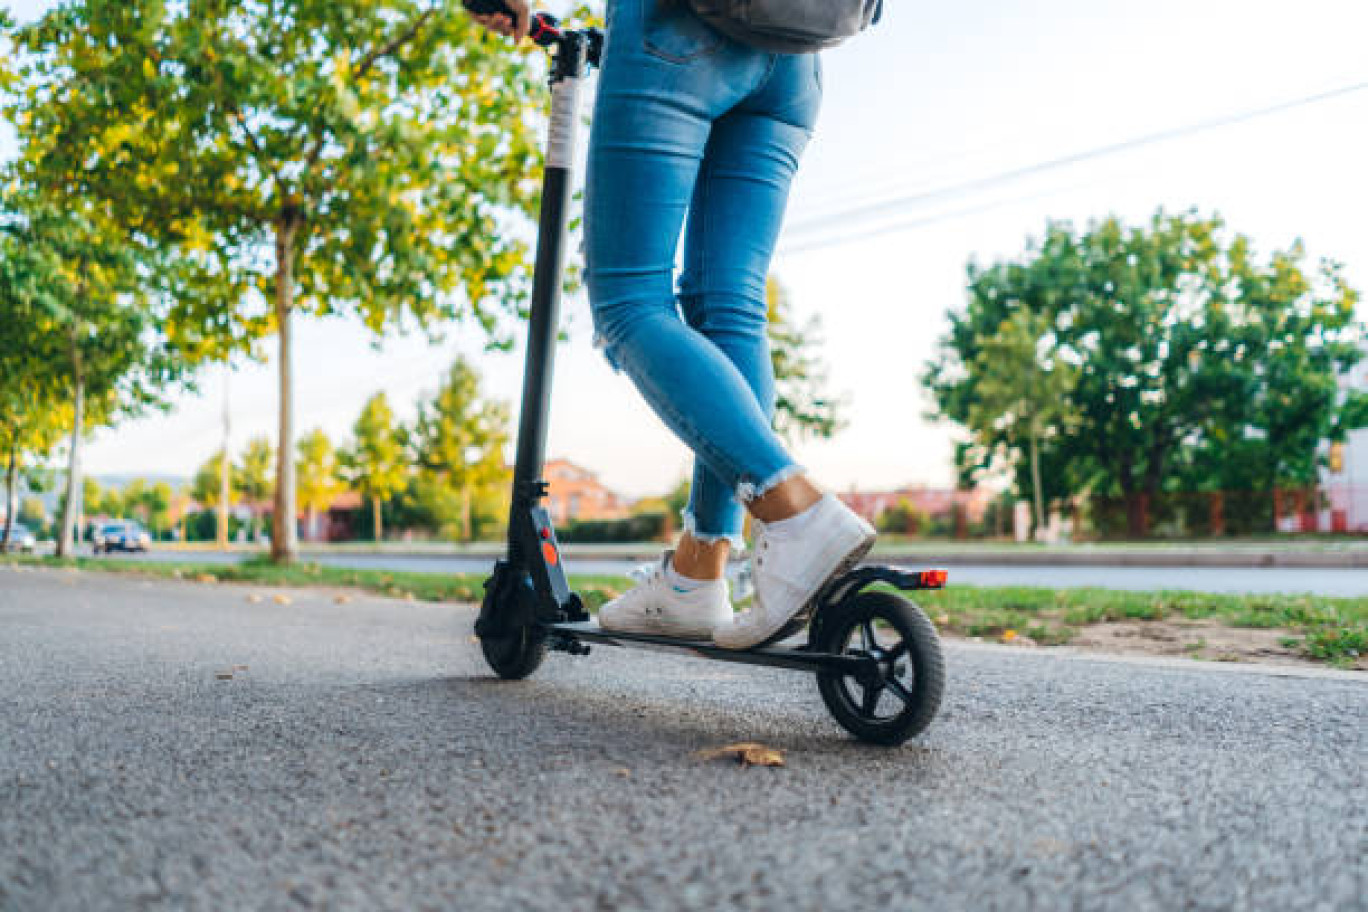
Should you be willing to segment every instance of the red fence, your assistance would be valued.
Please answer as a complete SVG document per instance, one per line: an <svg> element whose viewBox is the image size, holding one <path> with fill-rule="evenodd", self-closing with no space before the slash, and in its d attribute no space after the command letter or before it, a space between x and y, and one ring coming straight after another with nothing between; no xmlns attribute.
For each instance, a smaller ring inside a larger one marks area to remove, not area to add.
<svg viewBox="0 0 1368 912"><path fill-rule="evenodd" d="M1322 487L1276 489L1271 491L1164 492L1154 495L1139 494L1128 497L1091 496L1078 505L1074 527L1103 538L1183 537L1192 538L1286 534L1323 534L1368 535L1368 485L1333 484Z"/></svg>

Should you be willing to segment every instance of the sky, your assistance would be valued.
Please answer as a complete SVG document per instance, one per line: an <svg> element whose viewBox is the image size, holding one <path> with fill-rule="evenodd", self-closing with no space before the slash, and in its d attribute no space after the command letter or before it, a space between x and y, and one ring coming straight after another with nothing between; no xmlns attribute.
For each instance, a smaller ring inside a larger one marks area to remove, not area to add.
<svg viewBox="0 0 1368 912"><path fill-rule="evenodd" d="M1160 208L1220 215L1266 254L1301 238L1312 258L1342 262L1353 285L1368 290L1368 176L1368 89L1031 173L1030 177L985 185L982 179L1368 82L1361 37L1368 32L1368 5L1359 0L1149 0L989 0L942 4L892 0L878 27L823 55L825 96L821 116L793 189L774 272L790 292L797 318L821 317L831 392L846 394L848 426L831 440L799 442L792 453L822 487L874 489L951 483L954 428L925 418L929 403L918 381L952 310L963 307L965 264L1016 256L1051 218L1085 222L1110 215L1140 224ZM436 345L419 336L389 338L377 345L359 325L334 319L296 322L296 426L300 434L320 426L337 442L346 438L365 399L382 388L403 419L434 389L457 351L478 365L488 395L518 405L524 352L485 354L474 332L454 329ZM688 474L693 457L648 408L625 374L614 374L592 342L587 300L566 299L561 320L570 340L557 350L547 453L586 465L617 491L632 497L661 493ZM226 369L210 368L168 414L144 417L94 435L85 466L94 474L163 473L189 475L221 445ZM236 365L228 382L232 448L257 434L275 434L276 374L270 363ZM892 215L870 223L851 219L849 208L892 202ZM23 21L51 6L43 0L20 0L9 8ZM0 156L12 155L12 139L0 130Z"/></svg>

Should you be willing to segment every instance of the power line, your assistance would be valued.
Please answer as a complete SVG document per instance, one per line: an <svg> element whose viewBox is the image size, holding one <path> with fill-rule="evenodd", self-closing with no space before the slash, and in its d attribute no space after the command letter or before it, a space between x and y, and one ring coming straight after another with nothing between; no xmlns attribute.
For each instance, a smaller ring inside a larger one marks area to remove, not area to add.
<svg viewBox="0 0 1368 912"><path fill-rule="evenodd" d="M1006 206L1021 204L1077 190L1103 181L1100 180L1078 182L1018 196L991 200L978 204L963 207L926 216L907 218L862 229L858 228L831 235L819 235L813 238L783 245L776 253L781 256L850 243L871 238L894 231L902 231L925 227L944 222L979 214Z"/></svg>
<svg viewBox="0 0 1368 912"><path fill-rule="evenodd" d="M977 192L1039 174L1136 149L1261 118L1337 98L1368 89L1368 80L1260 108L1166 130L951 185L874 204L848 207L824 218L800 221L785 232L789 235L832 230L832 221L862 221L882 215L896 215L912 206ZM798 245L785 244L786 252Z"/></svg>

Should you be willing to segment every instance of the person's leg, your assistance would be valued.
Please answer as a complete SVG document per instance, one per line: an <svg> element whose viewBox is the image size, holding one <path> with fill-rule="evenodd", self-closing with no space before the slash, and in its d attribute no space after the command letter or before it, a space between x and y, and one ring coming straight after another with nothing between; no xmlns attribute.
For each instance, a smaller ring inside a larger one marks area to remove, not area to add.
<svg viewBox="0 0 1368 912"><path fill-rule="evenodd" d="M820 59L815 55L781 55L765 83L716 123L707 148L691 215L682 300L687 319L725 352L746 378L767 418L772 417L775 395L768 339L766 284L770 260L780 227L791 180L815 120L820 97ZM782 636L805 621L813 597L828 580L858 562L873 544L874 530L833 495L822 493L799 471L764 490L735 489L735 498L704 471L691 501L697 527L705 532L726 529L725 523L740 521L742 506L753 514L755 596L751 609L713 629L713 641L727 648L750 648Z"/></svg>
<svg viewBox="0 0 1368 912"><path fill-rule="evenodd" d="M820 97L811 59L780 59L765 86L735 109L718 118L709 137L689 211L680 288L680 305L686 321L715 344L742 373L767 420L772 425L776 395L768 334L767 275L782 222L791 182L815 121ZM685 531L704 543L727 539L739 547L745 510L736 490L701 457L695 460L689 503L684 512ZM795 471L750 502L750 509L761 519L780 520L808 508L821 494L800 471Z"/></svg>
<svg viewBox="0 0 1368 912"><path fill-rule="evenodd" d="M710 341L684 324L677 312L673 284L674 253L713 119L743 97L766 74L768 57L721 38L680 5L668 11L649 0L609 0L609 31L591 135L585 205L585 260L597 344L615 369L624 369L663 419L696 453L713 434L693 413L689 399L707 396L713 402L751 399L743 378ZM673 567L655 564L636 587L601 608L599 622L607 629L649 631L707 637L715 623L732 614L722 574L729 542L700 542L685 534L674 553ZM728 465L730 474L765 472L783 456L761 452L741 465ZM696 589L684 578L709 582Z"/></svg>
<svg viewBox="0 0 1368 912"><path fill-rule="evenodd" d="M678 314L673 285L674 252L714 119L752 93L770 72L774 58L726 41L707 59L689 57L689 43L674 40L699 24L693 19L678 20L679 29L655 33L683 63L641 54L626 24L654 3L616 2L591 136L585 214L587 279L596 337L611 365L626 372L653 410L726 486L746 499L762 494L798 470L770 426L769 416L756 400L746 377L715 343L683 321ZM651 29L649 19L636 24Z"/></svg>

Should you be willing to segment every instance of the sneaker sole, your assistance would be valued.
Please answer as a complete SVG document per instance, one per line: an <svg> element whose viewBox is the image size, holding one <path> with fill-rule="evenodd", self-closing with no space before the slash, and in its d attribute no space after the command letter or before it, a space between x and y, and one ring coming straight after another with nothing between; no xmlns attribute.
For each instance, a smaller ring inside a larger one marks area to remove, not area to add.
<svg viewBox="0 0 1368 912"><path fill-rule="evenodd" d="M712 630L723 621L719 619L701 627L674 623L662 617L652 618L649 623L618 626L612 623L604 624L601 616L598 620L600 629L606 632L658 636L681 639L711 641Z"/></svg>
<svg viewBox="0 0 1368 912"><path fill-rule="evenodd" d="M858 544L839 562L835 568L815 585L800 604L798 610L755 644L739 647L723 647L741 649L755 649L769 646L788 638L804 629L810 621L814 610L813 598L833 579L851 570L859 564L871 549L877 538L876 533L868 536Z"/></svg>

